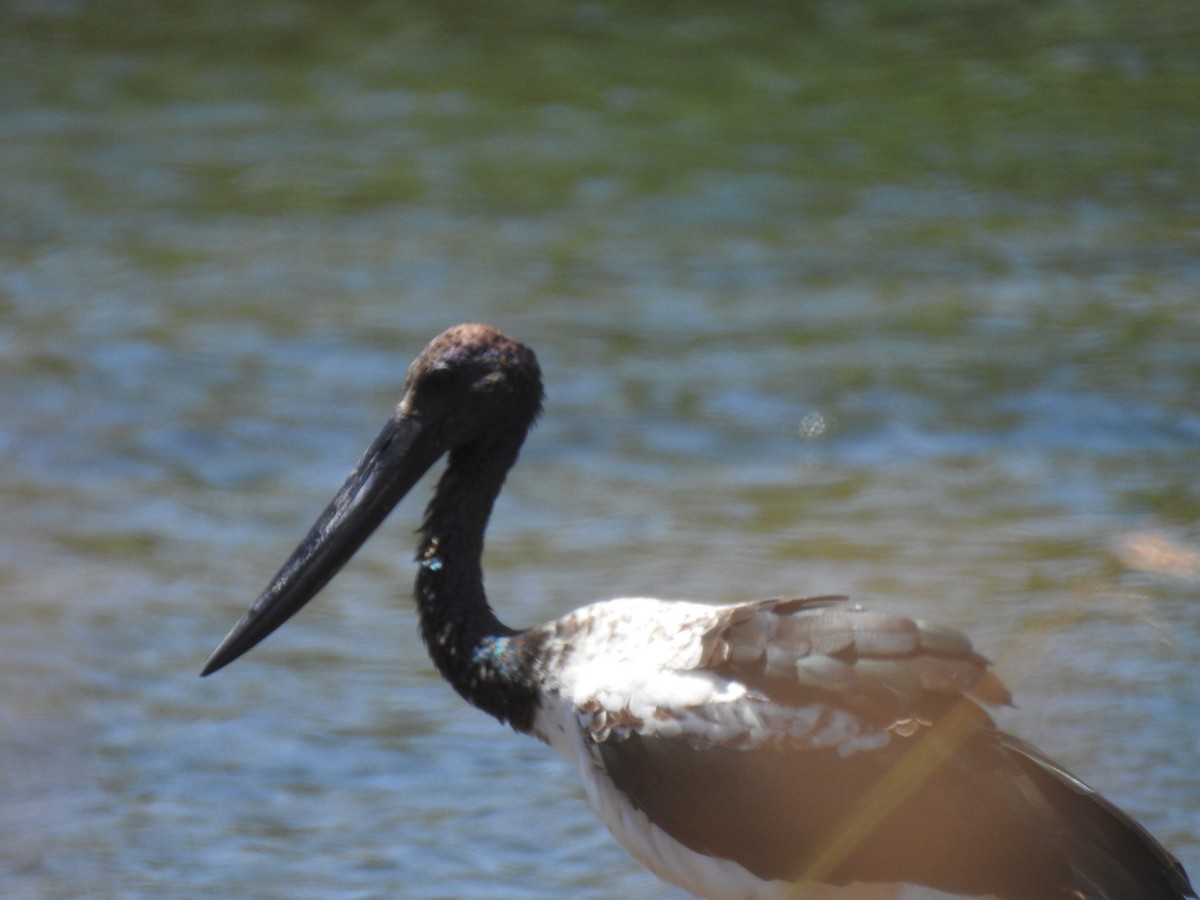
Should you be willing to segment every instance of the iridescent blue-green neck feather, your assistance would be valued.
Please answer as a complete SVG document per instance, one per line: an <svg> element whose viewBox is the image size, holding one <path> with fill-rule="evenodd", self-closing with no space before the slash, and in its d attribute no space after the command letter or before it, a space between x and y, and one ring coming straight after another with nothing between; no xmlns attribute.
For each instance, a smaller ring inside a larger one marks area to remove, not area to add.
<svg viewBox="0 0 1200 900"><path fill-rule="evenodd" d="M415 588L422 637L438 670L467 701L520 731L530 731L536 706L537 686L532 662L536 650L528 636L504 624L496 616L485 595L481 565L485 531L495 499L520 447L520 441L482 440L452 452L448 466L427 510L417 557L420 566Z"/></svg>

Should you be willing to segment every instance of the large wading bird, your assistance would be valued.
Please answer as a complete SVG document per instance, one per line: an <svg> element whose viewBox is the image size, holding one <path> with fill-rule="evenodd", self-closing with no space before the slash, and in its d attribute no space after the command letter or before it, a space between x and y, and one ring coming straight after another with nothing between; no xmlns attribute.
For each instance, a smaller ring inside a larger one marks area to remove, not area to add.
<svg viewBox="0 0 1200 900"><path fill-rule="evenodd" d="M1008 692L962 633L921 621L862 609L836 597L767 600L722 606L634 597L595 603L542 626L518 631L500 622L485 597L481 568L484 534L494 502L542 405L540 368L531 349L487 326L470 324L453 327L434 339L411 365L398 408L292 556L212 655L202 673L208 675L243 655L300 609L334 576L424 473L444 454L449 458L421 525L415 591L422 637L439 671L467 701L519 731L540 738L577 766L595 811L617 840L656 875L702 898L890 897L891 886L910 883L954 893L1022 900L1166 900L1196 896L1181 864L1136 821L1033 747L997 729L984 708L1009 702Z"/></svg>

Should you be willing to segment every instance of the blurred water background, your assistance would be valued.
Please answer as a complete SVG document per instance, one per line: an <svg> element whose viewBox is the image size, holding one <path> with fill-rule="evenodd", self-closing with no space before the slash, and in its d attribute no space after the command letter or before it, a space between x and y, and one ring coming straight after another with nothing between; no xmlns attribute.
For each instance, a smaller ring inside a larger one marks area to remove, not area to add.
<svg viewBox="0 0 1200 900"><path fill-rule="evenodd" d="M409 549L427 488L421 488L320 600L237 666L201 682L198 668L305 530L390 411L409 360L436 332L457 321L486 320L535 346L548 380L548 408L498 506L486 558L490 595L507 622L531 625L594 599L641 593L722 601L829 591L966 628L1018 694L1001 723L1044 748L1138 817L1200 877L1200 210L1200 19L1191 0L716 2L193 2L15 0L0 7L0 769L0 890L8 898L675 897L606 837L564 762L467 707L436 677L415 634Z"/></svg>

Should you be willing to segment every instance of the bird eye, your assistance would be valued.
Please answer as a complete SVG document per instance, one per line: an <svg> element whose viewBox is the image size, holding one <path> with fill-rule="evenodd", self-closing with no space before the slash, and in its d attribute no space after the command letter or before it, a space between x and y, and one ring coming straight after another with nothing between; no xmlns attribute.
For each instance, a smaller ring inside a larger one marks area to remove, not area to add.
<svg viewBox="0 0 1200 900"><path fill-rule="evenodd" d="M428 370L422 379L422 386L427 389L441 391L451 386L456 381L456 373L453 369L443 366L439 366Z"/></svg>

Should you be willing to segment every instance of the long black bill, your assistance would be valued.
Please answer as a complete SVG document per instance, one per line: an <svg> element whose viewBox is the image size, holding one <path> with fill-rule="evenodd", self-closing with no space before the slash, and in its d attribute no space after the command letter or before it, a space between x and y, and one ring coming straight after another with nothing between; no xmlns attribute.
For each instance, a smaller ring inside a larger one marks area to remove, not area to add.
<svg viewBox="0 0 1200 900"><path fill-rule="evenodd" d="M417 418L399 413L384 427L310 531L263 592L211 655L200 675L207 676L242 656L295 614L329 582L440 455L441 449Z"/></svg>

